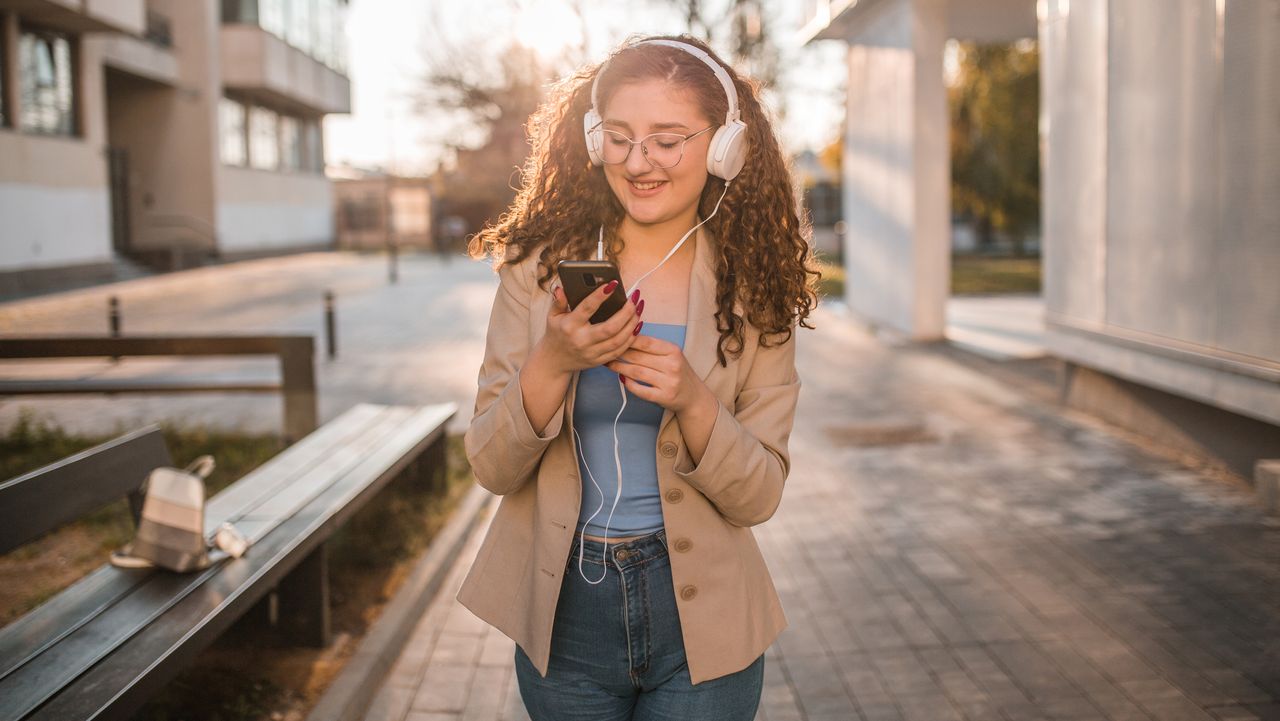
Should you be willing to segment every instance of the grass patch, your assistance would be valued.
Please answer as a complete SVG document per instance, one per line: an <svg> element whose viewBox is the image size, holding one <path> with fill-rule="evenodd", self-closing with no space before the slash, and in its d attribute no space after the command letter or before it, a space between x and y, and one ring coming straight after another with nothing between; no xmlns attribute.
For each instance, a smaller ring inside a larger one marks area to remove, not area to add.
<svg viewBox="0 0 1280 721"><path fill-rule="evenodd" d="M844 294L845 272L844 267L821 251L815 250L814 257L816 268L821 274L818 286L818 293L820 297L828 297L836 299L842 299Z"/></svg>
<svg viewBox="0 0 1280 721"><path fill-rule="evenodd" d="M953 256L951 263L951 293L955 295L975 294L1024 293L1039 293L1041 289L1041 263L1039 258L992 257L974 256ZM846 276L844 267L836 262L834 257L815 250L814 257L816 267L822 274L818 288L819 296L836 299L843 299Z"/></svg>
<svg viewBox="0 0 1280 721"><path fill-rule="evenodd" d="M953 256L951 267L951 291L953 295L972 294L1025 293L1039 293L1041 288L1041 260L1036 257L991 257L967 256Z"/></svg>

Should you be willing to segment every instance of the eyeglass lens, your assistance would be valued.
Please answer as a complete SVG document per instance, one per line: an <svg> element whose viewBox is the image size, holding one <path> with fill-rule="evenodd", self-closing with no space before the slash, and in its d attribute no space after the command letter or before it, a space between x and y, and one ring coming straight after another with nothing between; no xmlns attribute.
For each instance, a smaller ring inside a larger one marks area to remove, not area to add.
<svg viewBox="0 0 1280 721"><path fill-rule="evenodd" d="M641 143L644 155L653 166L660 168L669 168L677 164L682 156L685 137L679 134L669 133L658 133L645 138ZM603 158L606 163L615 164L625 162L634 142L622 133L610 130L603 130L604 136Z"/></svg>

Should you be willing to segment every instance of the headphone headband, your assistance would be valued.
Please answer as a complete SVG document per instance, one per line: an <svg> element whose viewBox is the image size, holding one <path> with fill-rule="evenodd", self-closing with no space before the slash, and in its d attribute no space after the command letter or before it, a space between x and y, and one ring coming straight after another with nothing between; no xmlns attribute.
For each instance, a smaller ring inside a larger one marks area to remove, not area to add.
<svg viewBox="0 0 1280 721"><path fill-rule="evenodd" d="M736 90L730 77L723 67L700 48L685 42L663 39L649 39L635 43L632 47L644 44L658 44L677 48L696 56L711 69L722 86L728 100L729 109L726 115L726 124L739 118L738 101ZM608 61L596 75L593 81L591 98L593 108L598 108L598 97L597 90L600 77L604 74Z"/></svg>
<svg viewBox="0 0 1280 721"><path fill-rule="evenodd" d="M664 39L646 39L631 45L658 44L679 49L696 57L711 69L722 86L728 100L728 109L724 122L716 131L709 142L706 162L708 173L729 182L739 173L745 162L747 151L746 124L741 120L737 93L729 73L705 51L689 43ZM582 119L587 152L593 166L603 165L604 132L601 126L603 122L598 110L598 84L609 63L607 58L595 75L591 89L591 108L585 112Z"/></svg>

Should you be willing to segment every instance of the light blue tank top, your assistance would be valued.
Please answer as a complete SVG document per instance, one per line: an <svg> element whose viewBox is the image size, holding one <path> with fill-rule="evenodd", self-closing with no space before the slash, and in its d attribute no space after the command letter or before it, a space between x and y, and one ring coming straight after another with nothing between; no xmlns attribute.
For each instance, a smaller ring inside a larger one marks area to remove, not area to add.
<svg viewBox="0 0 1280 721"><path fill-rule="evenodd" d="M640 398L628 390L626 406L617 422L618 454L622 469L622 490L611 520L609 514L619 490L614 456L614 421L622 404L619 379L616 373L602 365L579 372L573 412L573 424L580 439L578 463L582 482L582 499L576 530L595 536L610 537L642 535L664 528L656 466L656 446L658 429L664 410L662 406ZM686 325L645 322L641 334L666 340L683 348ZM590 476L581 456L590 467Z"/></svg>

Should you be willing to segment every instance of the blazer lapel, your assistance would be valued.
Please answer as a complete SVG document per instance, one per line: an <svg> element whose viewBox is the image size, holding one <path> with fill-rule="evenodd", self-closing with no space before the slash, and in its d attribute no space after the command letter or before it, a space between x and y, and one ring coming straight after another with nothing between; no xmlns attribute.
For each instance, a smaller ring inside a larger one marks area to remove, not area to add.
<svg viewBox="0 0 1280 721"><path fill-rule="evenodd" d="M683 350L689 364L699 378L705 380L717 362L715 347L719 334L715 326L716 299L715 250L711 236L699 228L696 234L695 252L689 287L685 340Z"/></svg>

